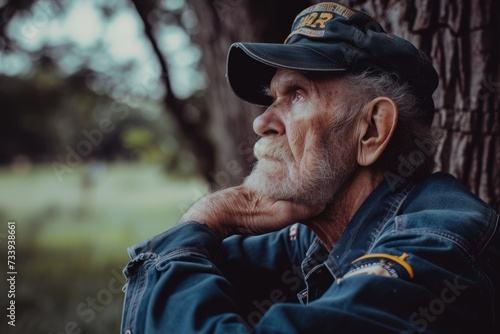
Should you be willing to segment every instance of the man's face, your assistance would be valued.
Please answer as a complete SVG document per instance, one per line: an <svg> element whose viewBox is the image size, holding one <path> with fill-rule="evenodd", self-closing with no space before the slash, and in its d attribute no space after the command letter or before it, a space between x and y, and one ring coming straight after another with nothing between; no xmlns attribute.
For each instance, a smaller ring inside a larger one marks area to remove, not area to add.
<svg viewBox="0 0 500 334"><path fill-rule="evenodd" d="M274 76L268 93L276 100L265 112L255 119L253 126L255 132L261 136L253 149L258 161L252 172L245 181L245 185L258 193L278 199L286 199L308 204L329 203L349 179L356 167L356 147L352 138L338 123L343 120L343 86L338 78L314 80L297 71L279 69Z"/></svg>

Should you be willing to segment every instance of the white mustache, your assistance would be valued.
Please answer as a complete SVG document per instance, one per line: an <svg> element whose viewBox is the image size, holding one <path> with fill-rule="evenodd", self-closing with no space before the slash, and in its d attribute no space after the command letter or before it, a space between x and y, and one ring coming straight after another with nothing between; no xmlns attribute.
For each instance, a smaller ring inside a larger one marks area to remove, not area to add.
<svg viewBox="0 0 500 334"><path fill-rule="evenodd" d="M278 140L274 140L266 138L261 138L255 143L254 148L254 153L255 157L259 160L265 157L272 158L285 161L292 161L293 156L288 145L284 141Z"/></svg>

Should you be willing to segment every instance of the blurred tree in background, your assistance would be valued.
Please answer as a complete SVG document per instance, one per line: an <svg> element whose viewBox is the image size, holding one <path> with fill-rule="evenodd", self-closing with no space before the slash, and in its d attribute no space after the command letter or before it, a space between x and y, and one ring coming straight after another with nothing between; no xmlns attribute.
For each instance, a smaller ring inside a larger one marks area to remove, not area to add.
<svg viewBox="0 0 500 334"><path fill-rule="evenodd" d="M100 9L100 20L112 24L115 17L126 7L134 10L142 22L140 36L150 61L148 77L137 80L137 72L144 69L145 65L134 61L109 63L112 59L102 42L84 46L68 43L47 43L34 52L27 50L19 36L30 39L53 18L61 16L72 5L70 1L6 1L0 13L4 21L0 32L4 54L23 53L36 63L28 79L11 76L0 82L11 87L3 92L13 98L3 98L5 110L17 110L16 115L9 115L9 128L2 132L3 144L14 136L16 144L9 147L0 147L4 164L21 151L31 158L49 160L58 152L62 161L68 154L65 143L75 150L82 139L82 125L97 128L102 117L96 109L112 112L118 109L132 109L139 114L149 108L166 110L168 129L152 127L154 121L139 126L150 131L154 128L170 136L163 146L164 163L172 167L193 168L209 182L214 189L240 183L253 162L251 148L256 138L252 130L251 123L260 110L236 99L230 91L225 78L225 59L230 44L237 41L282 42L287 35L294 17L300 10L318 1L262 1L230 0L196 1L172 0L90 1ZM495 33L499 33L499 5L492 0L412 1L353 0L343 2L371 13L391 32L409 39L432 57L442 79L435 95L437 116L433 127L441 130L441 143L436 156L440 169L450 172L481 197L497 208L500 203L500 165L498 75L499 50L494 41ZM123 144L125 123L147 123L143 119L128 117L112 125L118 129L104 139L94 153L109 157L137 155L149 145L150 157L158 140L136 143L137 135L128 135L128 145ZM186 94L176 93L176 78L179 73L179 63L195 57L190 64L199 74L188 79L191 91ZM16 89L24 94L32 88L29 101L13 102ZM36 131L27 131L25 126L33 121L40 123ZM24 17L28 23L17 27L11 21ZM66 64L62 76L52 64ZM173 52L180 36L185 42ZM175 31L177 37L169 38L168 31ZM87 119L90 113L94 114L94 123ZM176 149L166 149L174 141ZM125 35L120 43L130 42ZM27 91L19 86L24 81ZM73 102L68 109L68 100Z"/></svg>
<svg viewBox="0 0 500 334"><path fill-rule="evenodd" d="M8 164L45 162L51 165L59 181L83 163L95 159L108 161L143 160L162 163L169 172L192 175L196 170L195 157L186 147L170 117L173 113L165 113L161 98L164 93L161 69L142 31L137 14L130 2L89 0L74 1L54 0L4 1L0 10L0 98L4 120L0 125L0 164ZM173 55L181 48L188 54L182 58L183 65L175 66L184 73L180 80L191 81L182 91L182 84L178 84L180 95L189 100L190 113L185 118L196 119L198 125L206 123L196 110L203 96L199 89L204 87L203 77L195 69L200 56L196 48L182 38L188 35L177 26L177 34L169 33L167 23L163 35L174 42L162 44L164 55ZM194 81L189 75L195 73Z"/></svg>

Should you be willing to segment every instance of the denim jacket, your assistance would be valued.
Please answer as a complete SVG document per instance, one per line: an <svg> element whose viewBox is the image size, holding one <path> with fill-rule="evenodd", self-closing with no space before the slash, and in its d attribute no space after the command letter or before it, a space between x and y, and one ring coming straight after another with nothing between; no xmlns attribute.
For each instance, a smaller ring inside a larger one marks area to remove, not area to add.
<svg viewBox="0 0 500 334"><path fill-rule="evenodd" d="M131 260L124 270L127 279L121 333L399 333L500 333L500 246L499 217L493 210L459 184L451 175L437 173L417 184L408 182L393 190L393 184L384 181L369 195L352 219L331 252L327 251L316 236L304 225L297 224L280 231L259 236L232 236L220 243L208 228L200 222L184 223L128 250Z"/></svg>

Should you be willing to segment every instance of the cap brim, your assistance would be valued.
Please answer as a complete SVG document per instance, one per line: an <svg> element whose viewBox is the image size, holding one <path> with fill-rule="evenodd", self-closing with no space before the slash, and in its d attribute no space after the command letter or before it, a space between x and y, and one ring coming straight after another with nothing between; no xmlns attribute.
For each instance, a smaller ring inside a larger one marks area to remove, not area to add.
<svg viewBox="0 0 500 334"><path fill-rule="evenodd" d="M231 46L228 54L227 67L227 78L234 94L244 101L257 105L264 106L269 106L272 102L271 98L265 94L265 88L268 87L275 73L277 68L281 68L305 71L343 71L347 70L331 58L326 56L319 51L307 46L292 44L245 43L236 43ZM337 59L342 59L344 55L340 55Z"/></svg>

